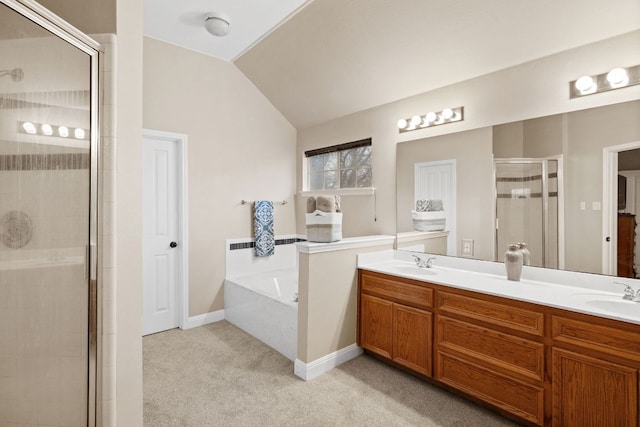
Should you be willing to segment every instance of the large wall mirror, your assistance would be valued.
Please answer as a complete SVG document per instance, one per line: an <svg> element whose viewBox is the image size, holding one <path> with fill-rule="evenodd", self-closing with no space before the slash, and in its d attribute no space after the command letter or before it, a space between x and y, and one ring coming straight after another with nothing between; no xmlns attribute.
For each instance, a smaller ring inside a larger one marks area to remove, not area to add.
<svg viewBox="0 0 640 427"><path fill-rule="evenodd" d="M398 249L501 262L508 243L526 242L531 254L531 266L635 277L640 274L640 246L633 250L640 238L634 221L636 213L640 216L640 100L610 105L405 142L397 144L397 219Z"/></svg>

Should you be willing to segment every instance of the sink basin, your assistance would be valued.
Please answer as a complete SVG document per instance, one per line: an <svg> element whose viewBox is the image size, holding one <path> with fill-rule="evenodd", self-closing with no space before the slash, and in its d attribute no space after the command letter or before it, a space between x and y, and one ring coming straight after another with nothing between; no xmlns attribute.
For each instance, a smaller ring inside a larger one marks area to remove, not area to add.
<svg viewBox="0 0 640 427"><path fill-rule="evenodd" d="M616 299L612 297L603 297L595 299L590 299L584 302L586 305L594 308L607 311L613 313L640 317L640 303L631 301L624 300L620 297Z"/></svg>
<svg viewBox="0 0 640 427"><path fill-rule="evenodd" d="M390 273L404 274L413 275L433 275L437 273L431 268L427 269L428 268L420 268L416 266L389 266L388 269Z"/></svg>

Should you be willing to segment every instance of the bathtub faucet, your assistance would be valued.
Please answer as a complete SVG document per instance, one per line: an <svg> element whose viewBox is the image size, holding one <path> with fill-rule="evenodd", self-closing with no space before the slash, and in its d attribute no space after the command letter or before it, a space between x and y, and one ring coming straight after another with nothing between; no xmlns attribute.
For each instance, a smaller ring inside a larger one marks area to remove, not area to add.
<svg viewBox="0 0 640 427"><path fill-rule="evenodd" d="M432 268L433 266L433 261L437 258L433 257L430 257L425 260L424 260L418 256L414 255L412 255L415 261L417 267L422 268Z"/></svg>

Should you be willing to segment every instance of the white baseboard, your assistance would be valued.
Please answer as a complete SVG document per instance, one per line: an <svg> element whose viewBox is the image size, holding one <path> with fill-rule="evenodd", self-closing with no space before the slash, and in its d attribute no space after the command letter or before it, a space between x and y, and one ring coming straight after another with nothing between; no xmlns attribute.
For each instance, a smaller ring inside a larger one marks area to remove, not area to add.
<svg viewBox="0 0 640 427"><path fill-rule="evenodd" d="M202 326L224 320L224 310L219 310L217 311L211 312L200 315L189 317L181 329L189 329L197 327Z"/></svg>
<svg viewBox="0 0 640 427"><path fill-rule="evenodd" d="M363 349L356 344L353 344L309 363L305 363L298 359L295 360L294 367L294 374L306 381L311 380L321 375L346 362L357 357L363 353Z"/></svg>

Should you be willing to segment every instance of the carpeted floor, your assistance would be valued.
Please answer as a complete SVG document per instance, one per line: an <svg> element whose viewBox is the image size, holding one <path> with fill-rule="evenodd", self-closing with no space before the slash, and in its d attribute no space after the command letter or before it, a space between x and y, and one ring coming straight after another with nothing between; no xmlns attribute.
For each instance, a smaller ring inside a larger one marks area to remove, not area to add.
<svg viewBox="0 0 640 427"><path fill-rule="evenodd" d="M365 355L357 358L307 383L293 374L293 364L279 353L227 322L220 322L186 331L175 329L143 338L144 354L144 425L150 427L173 426L438 426L511 426L515 424L482 408Z"/></svg>

